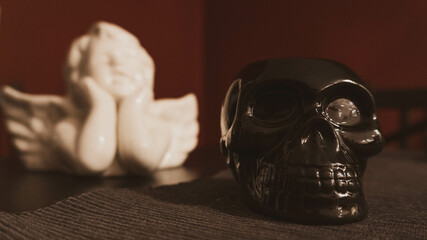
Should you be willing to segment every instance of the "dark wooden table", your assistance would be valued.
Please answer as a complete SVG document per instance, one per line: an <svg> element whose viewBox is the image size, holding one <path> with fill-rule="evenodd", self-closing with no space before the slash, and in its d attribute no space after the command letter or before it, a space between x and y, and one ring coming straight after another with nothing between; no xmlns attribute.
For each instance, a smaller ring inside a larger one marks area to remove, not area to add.
<svg viewBox="0 0 427 240"><path fill-rule="evenodd" d="M48 206L66 198L88 192L98 188L136 188L150 186L168 185L183 182L187 182L196 179L211 176L227 166L220 155L218 146L208 146L196 149L189 157L184 166L177 168L158 171L150 176L138 176L116 177L103 178L99 177L78 177L61 173L29 172L24 170L20 165L18 159L10 158L4 158L0 159L0 211L13 212L31 211Z"/></svg>
<svg viewBox="0 0 427 240"><path fill-rule="evenodd" d="M364 179L364 190L369 206L369 216L362 221L350 224L332 226L326 225L303 225L271 218L248 209L243 202L239 193L239 187L230 171L220 171L225 165L217 147L197 149L189 158L184 167L157 172L151 176L114 178L76 177L61 174L29 173L17 168L16 161L5 161L0 170L0 239L230 239L337 239L427 239L427 213L425 205L427 194L426 173L427 167L426 156L421 152L394 150L386 150L369 160ZM177 183L178 181L187 183L151 188L145 187ZM191 180L204 177L208 178L196 181ZM219 172L215 177L207 177Z"/></svg>

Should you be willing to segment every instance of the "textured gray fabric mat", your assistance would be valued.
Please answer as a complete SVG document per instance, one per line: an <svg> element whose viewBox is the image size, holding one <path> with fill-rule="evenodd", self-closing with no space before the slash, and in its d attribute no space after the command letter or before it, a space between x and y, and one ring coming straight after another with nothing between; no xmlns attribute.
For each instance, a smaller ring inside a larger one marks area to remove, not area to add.
<svg viewBox="0 0 427 240"><path fill-rule="evenodd" d="M370 210L368 218L360 222L338 226L313 226L296 224L272 219L248 210L240 201L238 187L228 170L216 177L177 185L133 190L127 189L101 189L64 200L44 209L16 214L0 212L0 239L207 239L427 239L427 230L426 207L427 199L426 178L427 162L390 156L386 157L381 156L370 160L364 182Z"/></svg>

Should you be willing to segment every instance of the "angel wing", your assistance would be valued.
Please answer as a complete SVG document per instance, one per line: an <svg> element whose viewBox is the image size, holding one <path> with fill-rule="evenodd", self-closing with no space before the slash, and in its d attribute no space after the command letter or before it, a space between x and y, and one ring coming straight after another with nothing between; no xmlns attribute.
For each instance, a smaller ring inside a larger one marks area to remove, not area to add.
<svg viewBox="0 0 427 240"><path fill-rule="evenodd" d="M153 102L153 105L150 109L152 114L159 117L168 123L171 132L169 146L159 166L159 169L175 167L183 164L189 152L195 148L197 144L197 137L199 130L199 126L197 121L198 109L196 96L193 94L188 94L178 99L162 99Z"/></svg>
<svg viewBox="0 0 427 240"><path fill-rule="evenodd" d="M60 149L54 147L55 145L53 132L56 124L67 115L66 106L66 100L62 97L50 95L35 95L22 93L7 86L0 91L0 101L7 129L11 136L13 144L17 151L20 158L26 168L34 170L51 170L61 168L61 164L58 160L58 152Z"/></svg>

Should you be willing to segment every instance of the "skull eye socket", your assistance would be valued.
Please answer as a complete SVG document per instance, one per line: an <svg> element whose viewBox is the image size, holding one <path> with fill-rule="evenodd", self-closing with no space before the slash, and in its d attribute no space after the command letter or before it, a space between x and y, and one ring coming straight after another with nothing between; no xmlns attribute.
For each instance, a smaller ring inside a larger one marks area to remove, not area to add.
<svg viewBox="0 0 427 240"><path fill-rule="evenodd" d="M254 106L252 110L253 114L257 119L270 122L278 122L283 121L291 117L297 112L298 106L297 102L294 96L289 93L285 91L271 91L257 97Z"/></svg>
<svg viewBox="0 0 427 240"><path fill-rule="evenodd" d="M353 126L359 124L361 121L361 115L359 110L355 104L351 101L345 98L339 98L329 103L329 104L326 109L326 113L329 118L336 123L340 125L347 126Z"/></svg>

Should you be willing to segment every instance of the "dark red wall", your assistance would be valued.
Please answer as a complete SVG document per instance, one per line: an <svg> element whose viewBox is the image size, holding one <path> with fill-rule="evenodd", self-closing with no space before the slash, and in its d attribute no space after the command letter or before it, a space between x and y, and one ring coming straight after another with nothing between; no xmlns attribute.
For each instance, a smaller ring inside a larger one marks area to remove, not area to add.
<svg viewBox="0 0 427 240"><path fill-rule="evenodd" d="M61 69L71 41L84 33L93 22L103 20L115 23L135 34L154 59L156 64L156 81L155 91L157 97L177 97L189 92L195 92L199 97L201 130L201 144L217 144L219 137L219 109L228 85L240 68L250 62L263 59L281 57L317 57L338 60L348 65L374 88L396 88L427 87L427 1L422 0L400 1L331 1L303 0L299 1L259 0L114 0L79 0L69 1L47 0L0 0L1 8L0 37L0 85L12 82L21 84L25 92L63 94L65 85L61 75ZM399 123L395 112L381 111L379 117L384 130L389 133ZM0 154L10 154L4 129L0 128Z"/></svg>
<svg viewBox="0 0 427 240"><path fill-rule="evenodd" d="M93 22L101 20L112 22L118 24L137 36L155 61L156 69L155 91L157 97L177 97L194 91L202 101L203 97L202 82L204 67L204 28L203 23L204 1L182 0L178 1L172 0L146 0L142 1L134 0L119 1L97 0L77 0L69 1L47 0L22 0L10 1L1 1L0 46L0 85L12 82L20 83L26 92L35 93L50 93L61 94L65 92L65 85L62 76L62 68L69 47L73 39L85 33ZM4 130L2 125L0 133L1 154L9 154L8 146Z"/></svg>
<svg viewBox="0 0 427 240"><path fill-rule="evenodd" d="M338 1L334 0L268 1L242 0L237 1L217 0L207 2L207 74L211 114L208 118L213 120L207 125L216 125L218 120L220 102L238 69L250 62L269 58L288 57L307 57L328 58L343 62L356 72L374 88L400 88L427 87L427 0L401 1ZM380 122L386 133L395 129L398 123L397 114L392 111L380 110L379 115ZM220 136L217 129L212 128L208 133L210 139L216 139Z"/></svg>

